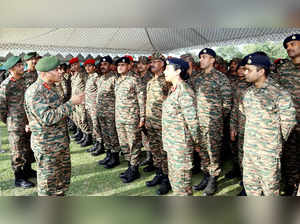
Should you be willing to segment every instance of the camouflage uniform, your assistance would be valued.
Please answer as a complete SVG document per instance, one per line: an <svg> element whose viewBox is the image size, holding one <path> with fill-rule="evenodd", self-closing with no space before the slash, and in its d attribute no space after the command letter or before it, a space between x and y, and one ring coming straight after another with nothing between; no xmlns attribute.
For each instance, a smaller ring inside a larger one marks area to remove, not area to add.
<svg viewBox="0 0 300 224"><path fill-rule="evenodd" d="M247 89L240 108L245 113L246 119L244 141L243 175L243 181L247 195L252 196L250 195L260 196L262 193L266 196L275 195L279 195L279 189L281 173L281 164L280 159L282 151L282 141L287 139L292 129L296 123L295 116L296 115L294 106L291 97L288 92L284 90L271 79L267 79L261 88L257 88L253 85Z"/></svg>
<svg viewBox="0 0 300 224"><path fill-rule="evenodd" d="M34 160L33 152L30 147L30 139L25 131L25 127L28 122L24 108L24 95L26 88L25 83L25 79L23 78L16 80L13 76L9 76L6 80L1 83L0 90L0 115L1 121L7 125L8 134L8 138L11 149L11 162L12 168L14 172L21 172L26 164L31 164Z"/></svg>
<svg viewBox="0 0 300 224"><path fill-rule="evenodd" d="M36 70L34 71L29 71L25 72L23 76L25 80L26 88L27 88L37 80L38 76L38 74Z"/></svg>
<svg viewBox="0 0 300 224"><path fill-rule="evenodd" d="M239 107L242 102L242 100L247 89L251 84L243 80L241 80L237 83L233 97L233 106L232 111L230 115L230 131L235 130L237 133L236 140L237 138L237 146L232 153L233 153L235 162L240 165L241 172L242 170L243 151L244 135L245 123L246 119L245 114L241 111Z"/></svg>
<svg viewBox="0 0 300 224"><path fill-rule="evenodd" d="M84 103L80 105L75 105L75 110L72 115L72 119L76 125L76 126L80 128L82 132L83 132L86 134L90 134L90 131L87 120L87 114ZM84 92L85 90L85 88L87 76L85 73L80 72L76 72L71 78L72 94L72 96L77 95Z"/></svg>
<svg viewBox="0 0 300 224"><path fill-rule="evenodd" d="M118 134L117 133L115 119L115 87L118 75L113 72L111 72L102 75L98 80L97 83L98 90L96 99L97 107L96 109L97 113L95 119L97 126L95 130L95 134L97 137L97 141L101 143L102 137L105 149L109 150L114 153L118 152L120 151L119 144Z"/></svg>
<svg viewBox="0 0 300 224"><path fill-rule="evenodd" d="M283 153L282 163L283 174L287 184L291 186L296 186L300 181L300 137L300 67L295 66L291 61L289 61L282 65L278 70L279 74L280 74L278 82L281 86L291 94L296 110L296 117L297 123L294 129L290 135L288 141L285 143Z"/></svg>
<svg viewBox="0 0 300 224"><path fill-rule="evenodd" d="M173 88L166 100L163 102L162 109L162 129L163 149L167 151L168 159L169 177L173 192L176 195L192 195L191 176L192 161L194 145L199 143L200 132L196 110L195 94L191 88L183 81L179 82L175 88Z"/></svg>
<svg viewBox="0 0 300 224"><path fill-rule="evenodd" d="M141 150L141 131L138 127L140 121L144 122L145 118L145 99L144 94L140 80L135 77L132 73L133 72L129 72L125 75L121 75L117 80L115 86L115 119L118 136L121 149L123 152L126 160L129 161L132 166L137 166L139 163L139 158Z"/></svg>
<svg viewBox="0 0 300 224"><path fill-rule="evenodd" d="M63 78L61 82L62 89L64 94L64 103L68 101L71 97L72 88L71 87L71 75L67 73L66 72L63 76Z"/></svg>
<svg viewBox="0 0 300 224"><path fill-rule="evenodd" d="M221 171L220 164L220 153L222 144L223 128L223 118L228 116L230 112L232 104L232 89L228 79L224 74L214 69L210 73L206 74L202 72L195 77L192 83L197 99L197 111L201 133L201 138L200 144L201 150L199 154L201 161L201 168L204 173L214 177L218 177Z"/></svg>
<svg viewBox="0 0 300 224"><path fill-rule="evenodd" d="M30 128L32 133L31 138L31 145L34 151L38 167L37 173L38 177L38 195L45 196L58 195L66 192L70 183L71 173L71 165L69 145L70 140L69 140L66 117L72 114L72 106L70 100L64 104L55 89L47 85L42 79L39 79L29 87L25 94L25 109L28 117Z"/></svg>
<svg viewBox="0 0 300 224"><path fill-rule="evenodd" d="M153 165L158 168L162 169L163 174L168 174L168 168L167 153L163 150L162 139L162 126L161 122L162 114L162 105L168 94L169 89L170 85L166 82L165 77L163 72L159 75L155 76L148 82L147 87L146 115L145 125L149 138L149 144L151 152L153 156Z"/></svg>
<svg viewBox="0 0 300 224"><path fill-rule="evenodd" d="M142 85L145 98L145 102L146 102L147 92L147 83L151 80L153 76L151 72L147 71L145 75L144 73L144 76L139 75L139 76L141 79L141 81ZM144 148L145 151L150 151L149 138L149 136L146 136L144 132L142 132L142 141Z"/></svg>
<svg viewBox="0 0 300 224"><path fill-rule="evenodd" d="M87 112L87 119L88 125L92 132L92 133L96 132L94 130L96 125L94 117L96 117L96 110L97 102L96 104L97 92L97 81L99 78L99 74L95 73L87 75L89 76L86 82L85 89L85 108ZM96 138L96 137L93 133L93 137Z"/></svg>

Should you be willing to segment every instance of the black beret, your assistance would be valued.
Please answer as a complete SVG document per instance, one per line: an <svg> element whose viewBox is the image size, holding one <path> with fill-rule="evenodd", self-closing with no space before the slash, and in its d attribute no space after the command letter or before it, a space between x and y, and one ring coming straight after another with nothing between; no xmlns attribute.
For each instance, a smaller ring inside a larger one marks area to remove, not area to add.
<svg viewBox="0 0 300 224"><path fill-rule="evenodd" d="M116 66L117 65L120 63L125 63L130 64L130 59L129 58L124 56L124 57L119 58L116 62Z"/></svg>
<svg viewBox="0 0 300 224"><path fill-rule="evenodd" d="M289 36L284 40L283 45L286 50L287 47L287 43L291 41L298 40L296 41L300 41L300 34L294 34Z"/></svg>
<svg viewBox="0 0 300 224"><path fill-rule="evenodd" d="M271 62L270 61L269 57L267 56L265 56L257 54L253 53L255 54L252 54L248 55L247 59L246 60L246 64L251 65L253 65L260 66L268 70L270 69Z"/></svg>
<svg viewBox="0 0 300 224"><path fill-rule="evenodd" d="M182 59L176 58L169 58L168 60L167 58L166 64L169 65L173 65L171 64L179 66L182 71L187 71L189 68L189 64L187 62Z"/></svg>
<svg viewBox="0 0 300 224"><path fill-rule="evenodd" d="M207 54L215 58L216 58L216 54L215 51L209 48L204 48L204 49L200 51L198 56L200 57L202 54Z"/></svg>
<svg viewBox="0 0 300 224"><path fill-rule="evenodd" d="M99 63L103 62L107 62L111 64L113 63L113 61L111 57L112 56L106 55L108 56L101 57L100 61L99 62Z"/></svg>

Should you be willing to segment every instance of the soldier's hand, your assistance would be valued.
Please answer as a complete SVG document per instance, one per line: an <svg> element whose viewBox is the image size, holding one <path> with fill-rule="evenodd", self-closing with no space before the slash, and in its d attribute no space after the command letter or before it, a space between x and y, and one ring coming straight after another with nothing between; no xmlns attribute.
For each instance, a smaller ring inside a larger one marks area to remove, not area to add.
<svg viewBox="0 0 300 224"><path fill-rule="evenodd" d="M145 122L141 121L140 120L138 127L139 128L143 127L145 124Z"/></svg>
<svg viewBox="0 0 300 224"><path fill-rule="evenodd" d="M30 126L28 125L25 126L25 131L26 133L30 132Z"/></svg>
<svg viewBox="0 0 300 224"><path fill-rule="evenodd" d="M85 97L84 93L81 93L81 94L73 96L71 99L71 103L74 105L78 105L84 103L84 99Z"/></svg>
<svg viewBox="0 0 300 224"><path fill-rule="evenodd" d="M200 146L195 146L195 148L194 148L196 152L198 152L199 154L200 150Z"/></svg>
<svg viewBox="0 0 300 224"><path fill-rule="evenodd" d="M230 137L231 141L236 141L236 138L237 134L236 130L231 130L230 133Z"/></svg>

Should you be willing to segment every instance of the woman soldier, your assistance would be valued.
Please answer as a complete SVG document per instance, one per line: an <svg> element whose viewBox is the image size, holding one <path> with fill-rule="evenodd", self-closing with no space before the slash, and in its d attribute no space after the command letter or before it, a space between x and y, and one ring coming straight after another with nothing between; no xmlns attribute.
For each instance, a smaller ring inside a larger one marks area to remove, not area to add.
<svg viewBox="0 0 300 224"><path fill-rule="evenodd" d="M199 135L200 130L197 117L195 97L194 93L187 83L183 80L189 67L187 63L181 59L175 58L169 58L167 62L166 70L164 70L166 81L171 82L173 85L169 94L163 104L162 111L162 129L163 149L167 152L168 156L169 182L165 181L166 186L170 183L171 185L174 195L192 195L191 174L193 150L199 151Z"/></svg>

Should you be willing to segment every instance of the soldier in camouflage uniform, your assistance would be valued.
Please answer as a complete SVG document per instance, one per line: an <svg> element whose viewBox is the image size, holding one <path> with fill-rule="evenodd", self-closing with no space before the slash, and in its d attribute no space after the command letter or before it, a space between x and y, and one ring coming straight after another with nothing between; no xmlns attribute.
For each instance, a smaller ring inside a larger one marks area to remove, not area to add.
<svg viewBox="0 0 300 224"><path fill-rule="evenodd" d="M300 128L300 34L296 34L290 36L286 38L283 44L287 51L288 55L291 59L291 60L282 65L278 70L279 78L278 83L291 94L296 110L296 115L297 123L294 129L290 135L288 141L285 143L283 153L282 164L283 178L285 182L285 193L288 195L295 195L297 190L297 185L300 181Z"/></svg>
<svg viewBox="0 0 300 224"><path fill-rule="evenodd" d="M245 68L245 75L247 81L254 84L247 89L240 107L246 118L244 141L243 174L243 182L248 196L259 196L263 195L268 196L275 195L279 195L281 172L281 164L280 160L282 152L282 143L287 140L290 133L296 123L296 111L290 94L277 84L272 79L266 78L269 72L270 62L267 56L251 54L248 59Z"/></svg>
<svg viewBox="0 0 300 224"><path fill-rule="evenodd" d="M97 116L96 115L96 108L97 86L97 82L99 78L99 74L94 71L96 71L95 60L93 59L88 59L84 62L84 66L88 76L85 87L85 108L87 112L87 119L88 125L91 131L91 132L88 137L88 138L92 139L92 132L93 134L94 132L95 126L93 117ZM80 146L84 147L88 145L87 142L83 142ZM100 142L96 142L94 146L94 148L99 146L98 145L102 143ZM96 136L94 136L93 135L94 139L96 139ZM88 152L90 151L92 150L88 150Z"/></svg>
<svg viewBox="0 0 300 224"><path fill-rule="evenodd" d="M125 158L129 162L129 166L126 172L120 175L124 183L129 183L140 177L139 169L139 160L141 149L142 142L141 135L141 129L145 122L145 99L143 89L140 81L133 73L129 71L130 67L130 61L128 57L122 57L116 62L118 71L120 75L117 80L115 84L115 117L116 127L118 135L120 146Z"/></svg>
<svg viewBox="0 0 300 224"><path fill-rule="evenodd" d="M197 100L197 111L201 133L201 149L199 153L201 161L201 168L204 173L204 177L199 185L194 186L194 190L204 190L204 195L213 195L217 190L217 186L216 181L221 172L220 161L220 153L222 144L223 128L223 121L225 117L229 116L232 104L232 90L228 78L222 73L216 70L213 66L215 61L216 54L212 49L206 48L199 52L200 64L203 72L198 74L192 83L194 88Z"/></svg>
<svg viewBox="0 0 300 224"><path fill-rule="evenodd" d="M156 174L152 180L145 183L149 187L155 186L161 184L162 180L168 178L168 168L167 153L163 150L162 139L162 125L161 127L162 105L163 101L165 100L168 94L170 87L170 83L166 82L164 73L163 72L165 68L165 57L161 54L159 52L155 52L151 57L151 70L155 76L147 83L147 90L146 113L146 121L145 125L147 132L149 136L149 140L150 149L152 153L153 157L153 166L157 169ZM162 194L166 193L161 187L166 188L161 185L157 192L158 194Z"/></svg>
<svg viewBox="0 0 300 224"><path fill-rule="evenodd" d="M72 115L72 118L74 122L78 128L78 132L74 137L78 144L80 144L87 140L91 140L89 136L90 136L91 132L88 125L87 118L87 114L84 103L81 105L77 105L75 106L75 110ZM85 89L86 79L87 81L87 75L81 71L80 63L78 58L72 58L69 62L71 69L74 73L71 78L72 94L72 96L82 93L84 93Z"/></svg>
<svg viewBox="0 0 300 224"><path fill-rule="evenodd" d="M11 152L11 163L15 178L15 186L18 187L29 188L35 185L26 179L32 177L36 177L36 171L31 169L31 164L34 160L33 153L30 147L30 141L28 135L25 130L25 128L28 123L24 108L24 94L26 89L25 80L22 75L24 74L24 65L22 62L20 57L11 56L4 65L9 71L11 75L1 83L0 90L0 118L7 126L8 136Z"/></svg>
<svg viewBox="0 0 300 224"><path fill-rule="evenodd" d="M35 68L35 66L37 62L37 53L35 52L31 52L27 54L26 54L23 59L26 62L27 66L27 70L24 74L24 77L26 84L27 89L29 86L37 80L38 76L37 72Z"/></svg>
<svg viewBox="0 0 300 224"><path fill-rule="evenodd" d="M25 94L25 109L28 117L30 129L32 133L31 138L31 143L37 163L38 169L38 196L63 196L68 189L70 183L71 173L71 165L69 145L69 139L66 118L71 115L74 106L82 103L84 99L84 94L72 96L71 100L63 104L62 100L59 96L57 90L54 85L55 82L61 82L63 71L58 69L59 61L55 56L41 58L36 66L37 70L41 73L37 81L29 87Z"/></svg>
<svg viewBox="0 0 300 224"><path fill-rule="evenodd" d="M114 168L120 164L119 157L120 148L118 136L116 128L115 117L115 88L118 75L110 69L112 62L112 58L108 55L109 56L102 57L100 61L100 68L102 75L98 80L97 84L98 88L96 103L97 101L97 114L96 118L98 127L97 132L98 139L100 142L100 136L102 136L104 144L103 150L106 149L106 157L102 160L98 161L100 165L104 165L105 168Z"/></svg>
<svg viewBox="0 0 300 224"><path fill-rule="evenodd" d="M71 73L70 75L67 71L68 69L68 65L66 63L62 63L59 67L63 70L63 75L61 83L61 86L63 91L64 99L64 103L70 100L71 96Z"/></svg>
<svg viewBox="0 0 300 224"><path fill-rule="evenodd" d="M162 110L162 128L163 148L167 151L168 157L169 178L174 195L192 195L191 174L193 154L194 147L199 152L200 130L197 116L196 107L195 94L188 84L185 83L182 79L187 71L189 66L183 59L172 58L167 60L167 64L165 72L166 81L171 82L173 85L169 95L163 103ZM162 180L163 182L167 182L169 180Z"/></svg>
<svg viewBox="0 0 300 224"><path fill-rule="evenodd" d="M241 59L239 58L233 58L229 63L229 70L226 75L227 75L227 76L229 80L231 85L234 86L236 85L236 82L238 82L237 69L238 66L241 61Z"/></svg>
<svg viewBox="0 0 300 224"><path fill-rule="evenodd" d="M147 83L151 80L153 76L151 72L149 70L150 65L150 61L148 57L144 56L140 56L137 63L137 75L141 80L145 97L145 101L146 103L147 91ZM145 152L146 150L147 155L146 159L141 163L142 167L144 165L148 165L152 164L153 165L152 153L151 152L149 144L149 137L146 130L145 131L145 127L143 127L142 136L142 140L144 148ZM145 172L150 171L150 172L154 170L152 169L149 170L145 168L144 170ZM152 167L154 166L150 166L148 167Z"/></svg>

